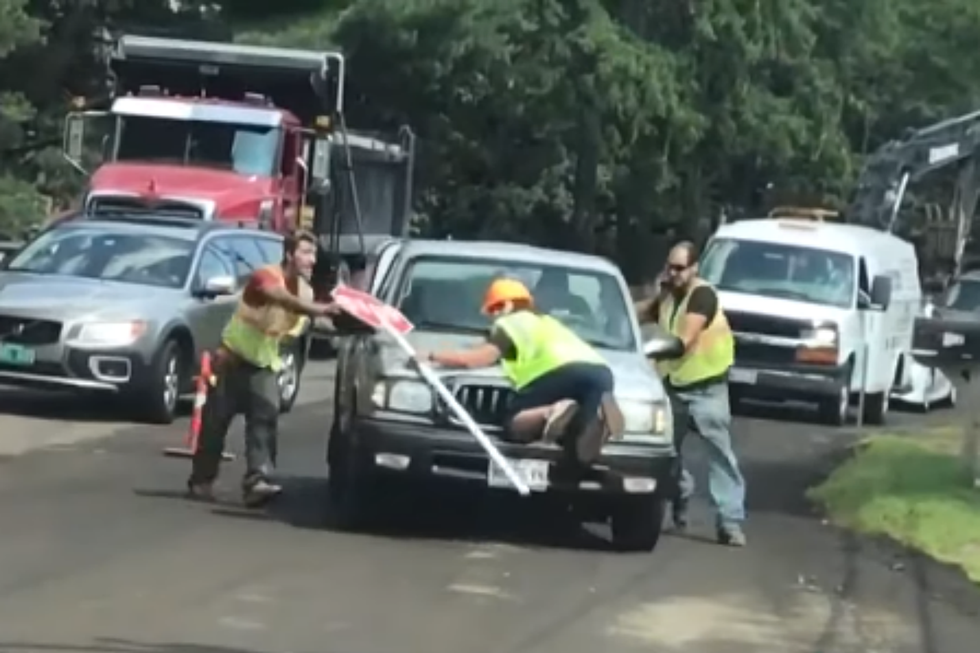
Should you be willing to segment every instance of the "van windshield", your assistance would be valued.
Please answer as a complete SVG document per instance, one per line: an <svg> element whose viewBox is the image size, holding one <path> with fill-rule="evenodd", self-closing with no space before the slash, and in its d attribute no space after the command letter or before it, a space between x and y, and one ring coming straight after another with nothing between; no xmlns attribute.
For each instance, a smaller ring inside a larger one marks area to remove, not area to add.
<svg viewBox="0 0 980 653"><path fill-rule="evenodd" d="M720 290L770 297L788 299L823 305L847 308L854 306L856 297L855 262L853 256L832 251L785 244L720 238L712 241L700 262L700 276Z"/></svg>

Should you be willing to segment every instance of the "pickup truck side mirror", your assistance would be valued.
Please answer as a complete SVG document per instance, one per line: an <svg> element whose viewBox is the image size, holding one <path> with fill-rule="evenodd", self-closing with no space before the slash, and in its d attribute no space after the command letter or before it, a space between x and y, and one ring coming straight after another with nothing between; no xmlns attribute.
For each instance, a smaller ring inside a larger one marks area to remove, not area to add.
<svg viewBox="0 0 980 653"><path fill-rule="evenodd" d="M648 358L655 361L674 360L681 358L685 352L685 348L683 343L680 338L666 333L656 335L646 341L643 346L644 355Z"/></svg>
<svg viewBox="0 0 980 653"><path fill-rule="evenodd" d="M320 191L324 189L328 186L329 176L331 144L326 138L316 139L313 145L313 151L312 162L309 172L309 183L311 191Z"/></svg>

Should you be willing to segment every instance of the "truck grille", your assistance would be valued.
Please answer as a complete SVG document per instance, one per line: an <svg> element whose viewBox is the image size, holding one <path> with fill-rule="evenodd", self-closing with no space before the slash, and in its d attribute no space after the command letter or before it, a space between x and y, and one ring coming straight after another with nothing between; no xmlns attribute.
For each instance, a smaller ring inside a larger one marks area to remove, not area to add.
<svg viewBox="0 0 980 653"><path fill-rule="evenodd" d="M202 220L206 218L204 210L200 207L190 203L173 200L157 200L150 202L140 198L124 197L94 197L89 204L89 213L96 215L101 215L121 213L131 213L150 212Z"/></svg>
<svg viewBox="0 0 980 653"><path fill-rule="evenodd" d="M736 363L752 366L757 365L781 365L795 363L796 348L771 345L761 343L736 341L735 353Z"/></svg>
<svg viewBox="0 0 980 653"><path fill-rule="evenodd" d="M480 426L502 426L507 412L513 391L508 387L489 385L465 385L455 388L454 396ZM445 408L452 423L459 423L446 406Z"/></svg>
<svg viewBox="0 0 980 653"><path fill-rule="evenodd" d="M0 316L0 342L32 346L39 346L55 344L59 341L63 325L59 322L27 319L5 316Z"/></svg>
<svg viewBox="0 0 980 653"><path fill-rule="evenodd" d="M810 323L798 319L767 316L731 311L724 311L733 332L739 332L790 338L799 338L803 330L811 327Z"/></svg>

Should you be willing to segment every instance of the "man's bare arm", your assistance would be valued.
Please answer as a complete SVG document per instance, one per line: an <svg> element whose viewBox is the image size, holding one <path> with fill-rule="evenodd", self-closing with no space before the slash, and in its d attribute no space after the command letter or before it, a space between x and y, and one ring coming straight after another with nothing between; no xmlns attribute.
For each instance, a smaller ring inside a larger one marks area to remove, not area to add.
<svg viewBox="0 0 980 653"><path fill-rule="evenodd" d="M657 322L657 311L660 300L660 296L655 298L645 299L634 302L634 308L638 318L640 325L648 324Z"/></svg>
<svg viewBox="0 0 980 653"><path fill-rule="evenodd" d="M282 286L268 286L257 289L265 300L288 310L315 318L335 313L337 312L332 304L326 304L305 300L293 294L286 288Z"/></svg>

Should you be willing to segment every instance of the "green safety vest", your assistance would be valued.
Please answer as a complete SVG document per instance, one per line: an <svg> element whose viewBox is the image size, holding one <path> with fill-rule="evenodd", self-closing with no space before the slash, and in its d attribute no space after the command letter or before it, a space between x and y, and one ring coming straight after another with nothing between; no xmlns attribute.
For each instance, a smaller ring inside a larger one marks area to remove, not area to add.
<svg viewBox="0 0 980 653"><path fill-rule="evenodd" d="M270 368L278 372L282 366L280 351L283 339L300 335L305 327L308 318L276 305L266 304L257 307L246 304L243 296L239 301L235 312L222 334L222 345L246 361L260 368ZM313 293L309 285L302 278L299 283L299 293L302 298L312 299ZM282 286L286 288L286 280L280 266L270 266L279 278Z"/></svg>
<svg viewBox="0 0 980 653"><path fill-rule="evenodd" d="M704 380L723 376L734 362L734 338L726 317L720 305L713 319L700 334L693 346L683 357L675 361L663 361L656 365L662 376L666 377L674 387L681 388ZM659 325L676 336L680 336L687 305L694 289L708 284L699 280L682 299L675 313L675 300L672 294L660 302L658 321Z"/></svg>
<svg viewBox="0 0 980 653"><path fill-rule="evenodd" d="M579 362L605 364L601 356L588 344L559 321L549 316L536 314L530 311L519 311L499 318L495 322L494 327L502 330L512 342L516 350L516 359L512 361L502 360L501 364L505 374L516 389L520 390L545 374L565 365Z"/></svg>

